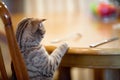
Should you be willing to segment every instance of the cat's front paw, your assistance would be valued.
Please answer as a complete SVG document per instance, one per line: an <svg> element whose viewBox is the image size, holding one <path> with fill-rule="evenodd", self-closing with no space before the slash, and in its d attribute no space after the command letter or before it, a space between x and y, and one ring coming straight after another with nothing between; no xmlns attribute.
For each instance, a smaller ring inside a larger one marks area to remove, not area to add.
<svg viewBox="0 0 120 80"><path fill-rule="evenodd" d="M65 43L60 44L65 47L68 47L68 45L69 44Z"/></svg>
<svg viewBox="0 0 120 80"><path fill-rule="evenodd" d="M69 48L67 43L62 43L60 47L63 49L68 49Z"/></svg>

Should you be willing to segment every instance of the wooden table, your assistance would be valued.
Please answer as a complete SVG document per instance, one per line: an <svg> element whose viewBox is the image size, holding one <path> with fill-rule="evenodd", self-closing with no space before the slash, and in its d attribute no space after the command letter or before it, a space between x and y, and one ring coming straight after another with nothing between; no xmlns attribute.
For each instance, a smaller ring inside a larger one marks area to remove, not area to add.
<svg viewBox="0 0 120 80"><path fill-rule="evenodd" d="M120 54L120 49L112 49L114 48L109 49L105 48L107 49L96 49L82 48L78 48L72 47L74 48L70 48L68 51L68 55L67 53L63 58L61 65L63 67L65 67L65 69L63 68L61 69L60 67L61 70L65 70L65 71L64 75L61 71L62 76L67 74L69 75L65 78L64 76L62 80L71 80L67 77L71 74L68 73L70 68L68 67L73 67L88 68L94 69L95 80L120 80L119 73L120 64L119 60L120 56L119 52ZM48 46L46 47L49 52L52 52L50 51L54 50L55 47L52 46ZM69 69L66 69L67 68Z"/></svg>
<svg viewBox="0 0 120 80"><path fill-rule="evenodd" d="M58 14L53 14L35 15L15 14L12 16L13 24L15 27L21 18L22 19L24 17L33 17L44 18L48 19L44 23L45 27L47 32L44 39L42 43L46 46L46 49L50 52L54 50L56 46L58 46L63 42L57 43L52 43L50 42L56 39L61 39L68 36L75 35L73 34L80 33L81 35L81 37L74 39L72 38L65 41L69 44L70 48L67 53L63 58L62 63L61 61L62 70L68 70L64 72L68 72L69 73L70 67L90 68L95 69L95 80L119 80L120 78L117 74L119 74L120 62L119 63L120 55L120 50L117 45L116 47L114 44L118 44L117 40L108 44L103 45L97 48L89 48L89 45L93 43L96 43L102 40L110 38L113 36L113 32L112 25L119 22L119 20L112 22L108 23L104 23L100 21L95 20L89 15L84 13L84 14L75 13L67 14L63 13L63 14L56 13ZM67 78L67 80L70 80L70 76L68 75L65 73ZM66 80L64 76L64 77L62 78ZM17 27L13 28L16 29L16 28ZM75 36L71 36L73 37ZM108 78L107 76L108 74ZM62 80L61 78L60 80ZM67 69L66 68L67 66ZM113 74L114 73L116 74Z"/></svg>

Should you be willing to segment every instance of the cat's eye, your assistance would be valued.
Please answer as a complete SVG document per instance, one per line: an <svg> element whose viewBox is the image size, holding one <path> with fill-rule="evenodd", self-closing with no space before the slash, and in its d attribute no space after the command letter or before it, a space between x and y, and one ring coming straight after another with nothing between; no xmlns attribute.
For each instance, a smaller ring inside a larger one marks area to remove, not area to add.
<svg viewBox="0 0 120 80"><path fill-rule="evenodd" d="M43 24L41 22L39 25L39 29L41 33L41 34L45 34L45 30Z"/></svg>
<svg viewBox="0 0 120 80"><path fill-rule="evenodd" d="M39 35L44 35L45 34L45 30L37 29L36 33L41 34Z"/></svg>

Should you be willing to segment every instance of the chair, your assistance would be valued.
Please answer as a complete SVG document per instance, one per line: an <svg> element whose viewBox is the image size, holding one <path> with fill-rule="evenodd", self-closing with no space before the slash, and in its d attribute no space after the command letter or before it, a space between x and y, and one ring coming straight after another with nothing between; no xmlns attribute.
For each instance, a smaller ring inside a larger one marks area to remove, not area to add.
<svg viewBox="0 0 120 80"><path fill-rule="evenodd" d="M17 80L29 80L29 79L26 67L23 59L18 46L17 43L14 33L13 29L10 15L8 10L6 6L3 2L0 2L0 18L2 19L4 26L4 28L6 36L3 37L6 37L8 45L8 46L10 53L11 58L15 72ZM3 53L2 53L1 49L2 45L0 45L0 70L2 78L2 80L8 80L7 73L6 74L7 70L6 72L5 67L2 54L5 54ZM0 32L2 32L1 30Z"/></svg>

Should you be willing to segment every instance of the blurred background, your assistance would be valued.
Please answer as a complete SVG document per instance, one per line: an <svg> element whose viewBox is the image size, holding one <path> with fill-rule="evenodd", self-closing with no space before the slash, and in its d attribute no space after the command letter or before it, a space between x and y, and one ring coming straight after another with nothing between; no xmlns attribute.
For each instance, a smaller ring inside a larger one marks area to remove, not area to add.
<svg viewBox="0 0 120 80"><path fill-rule="evenodd" d="M45 23L46 26L51 27L51 29L55 29L56 26L60 24L60 25L63 24L65 25L62 27L67 27L73 23L77 25L72 25L74 26L78 26L75 21L75 20L79 18L78 16L83 17L81 21L83 21L83 23L80 22L80 23L88 26L90 24L86 24L86 20L85 20L83 15L85 15L89 18L96 22L97 19L99 23L100 22L102 21L106 23L107 22L116 21L116 20L119 16L119 12L117 10L116 6L113 5L117 4L117 6L119 6L118 2L113 0L105 0L102 2L104 2L113 6L113 11L109 13L104 13L104 10L102 13L102 9L108 9L106 7L101 9L101 8L96 7L100 4L100 2L103 0L0 0L1 1L3 1L8 7L9 11L10 11L13 18L14 18L13 25L16 26L19 20L20 20L24 17L28 17L28 16L44 18L48 19L47 23L49 24ZM81 68L77 68L73 67L75 68L71 68L71 72L72 80L94 80L93 74L93 70L91 69ZM7 43L6 42L2 37L2 42L0 44L4 45L5 46L1 49L4 51L8 52L8 51L4 43L3 42ZM6 63L8 65L10 65L10 59L8 57L10 56L4 54ZM55 16L62 16L60 15L64 15L63 17L59 17L59 19L55 19L58 18ZM57 71L54 79L57 80ZM55 33L59 35L60 35L61 31L60 33L59 31ZM20 17L17 17L22 14L23 15L24 13L24 16ZM52 34L52 31L48 30L47 29L48 33L51 32ZM11 75L10 70L10 69L8 69L8 70ZM54 17L49 17L52 15ZM51 35L51 39L53 38ZM115 6L115 11L114 9ZM111 17L112 14L112 19ZM75 31L70 31L73 32ZM100 11L98 10L100 9ZM66 31L68 31L67 29ZM73 17L74 16L76 17ZM88 20L89 22L89 19Z"/></svg>

